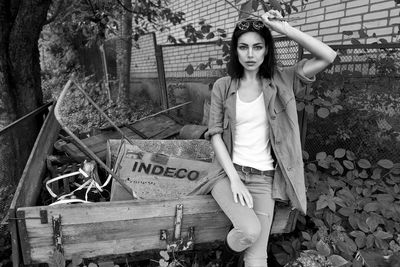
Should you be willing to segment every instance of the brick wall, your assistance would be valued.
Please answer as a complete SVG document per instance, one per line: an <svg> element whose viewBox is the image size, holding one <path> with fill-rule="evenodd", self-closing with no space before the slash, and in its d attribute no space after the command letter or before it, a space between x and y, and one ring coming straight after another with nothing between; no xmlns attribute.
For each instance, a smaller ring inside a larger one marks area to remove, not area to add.
<svg viewBox="0 0 400 267"><path fill-rule="evenodd" d="M292 25L313 36L321 39L328 44L350 44L350 40L351 36L343 36L342 32L346 30L357 31L363 27L367 28L367 33L371 36L376 32L377 38L373 37L359 40L364 43L370 43L375 41L379 38L384 38L389 42L400 41L394 34L397 34L398 28L395 24L400 24L400 5L396 5L394 0L309 0L305 7L301 7L301 0L295 0L294 4L300 11L287 17L290 19L297 18L291 22ZM238 19L238 12L223 0L218 1L214 0L173 0L170 5L171 9L185 12L186 22L196 24L202 18L217 28L223 28L232 32L235 21ZM170 32L157 34L157 41L160 45L166 42L168 33L177 36L183 36L181 26L171 27ZM352 37L360 37L357 33ZM243 1L241 1L238 5L238 8ZM260 8L259 14L263 13ZM236 1L230 0L233 4Z"/></svg>
<svg viewBox="0 0 400 267"><path fill-rule="evenodd" d="M299 10L287 17L293 26L331 45L338 44L351 44L351 38L355 38L362 43L373 43L383 38L390 42L400 42L399 34L400 16L400 5L396 5L394 0L309 0L305 6L301 6L301 0L295 0L294 4ZM139 42L140 49L133 49L132 58L132 78L133 92L139 88L151 88L152 95L156 96L161 91L158 87L156 60L154 49L154 42L160 45L166 45L168 34L185 40L182 26L192 23L196 29L200 29L198 22L203 19L215 30L219 28L226 30L229 39L238 18L238 11L223 0L171 0L170 5L171 10L184 12L186 20L180 25L170 26L170 30L163 32L157 32L153 41L153 36L142 37ZM220 70L226 67L213 64L211 70L196 70L190 77L185 71L186 65L191 64L195 67L202 63L207 62L209 58L221 58L222 54L221 48L215 45L193 45L189 46L163 46L163 56L167 86L174 82L185 83L195 82L201 85L204 95L208 90L208 82L212 79L221 75ZM293 64L297 56L296 43L285 41L276 42L278 58L283 65ZM360 38L359 29L368 34L369 38ZM191 84L187 89L199 91L198 87ZM353 31L352 35L344 35L343 31ZM238 8L246 0L242 0L237 3ZM261 6L257 14L262 14ZM138 86L146 82L146 86ZM197 42L210 41L208 40L200 40ZM237 1L229 0L233 4ZM350 62L355 59L349 58ZM148 80L152 80L150 85Z"/></svg>
<svg viewBox="0 0 400 267"><path fill-rule="evenodd" d="M300 10L288 17L292 25L313 36L318 38L328 44L351 44L351 38L356 38L362 43L373 43L383 38L390 42L396 42L400 41L398 34L400 19L400 5L396 5L394 0L311 0L302 8L300 0L295 0L294 5ZM167 35L172 35L176 38L184 38L182 26L192 22L198 29L198 22L203 19L214 27L212 29L222 28L226 30L229 37L238 18L238 11L223 0L175 0L170 3L171 10L184 12L186 20L182 25L171 26L169 31L156 34L156 44L167 44ZM167 76L177 76L176 71L182 71L188 63L198 64L205 61L210 57L214 57L220 54L219 48L214 46L200 46L196 48L187 47L177 48L165 48L164 59ZM134 50L132 54L132 73L149 73L156 69L155 60L152 43L145 36L140 50ZM370 38L361 38L358 32L361 28L368 34ZM343 31L354 31L352 36L342 34ZM260 6L259 14L263 13ZM195 75L203 76L200 72ZM233 4L235 1L230 0ZM238 5L244 2L243 0Z"/></svg>

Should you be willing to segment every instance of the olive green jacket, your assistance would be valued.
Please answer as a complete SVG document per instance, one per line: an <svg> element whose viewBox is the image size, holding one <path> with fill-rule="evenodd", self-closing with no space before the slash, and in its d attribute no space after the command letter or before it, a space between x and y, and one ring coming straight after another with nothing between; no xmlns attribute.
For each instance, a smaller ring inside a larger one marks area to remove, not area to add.
<svg viewBox="0 0 400 267"><path fill-rule="evenodd" d="M293 66L287 67L277 68L272 79L263 79L263 92L269 127L269 135L271 144L277 160L273 185L273 199L284 201L290 200L293 207L305 214L307 207L306 193L300 136L295 97L304 92L305 85L314 81L316 78L310 79L305 76L303 71L304 59ZM229 77L224 77L217 80L214 84L211 95L211 102L208 127L205 137L208 139L215 134L222 134L222 138L230 155L232 156L235 132L236 112L236 93L239 83L238 79L232 79ZM189 194L206 194L210 192L217 181L227 175L218 161L214 156L213 164L207 176L202 178L196 188Z"/></svg>

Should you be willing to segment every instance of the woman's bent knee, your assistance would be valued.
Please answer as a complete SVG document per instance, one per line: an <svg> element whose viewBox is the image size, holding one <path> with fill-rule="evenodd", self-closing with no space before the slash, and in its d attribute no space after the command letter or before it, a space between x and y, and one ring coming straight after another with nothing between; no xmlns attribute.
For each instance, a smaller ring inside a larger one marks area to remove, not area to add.
<svg viewBox="0 0 400 267"><path fill-rule="evenodd" d="M240 229L238 229L242 234L241 242L243 245L250 246L254 244L257 240L259 237L261 233L261 226L258 220L255 223L249 224L244 227Z"/></svg>

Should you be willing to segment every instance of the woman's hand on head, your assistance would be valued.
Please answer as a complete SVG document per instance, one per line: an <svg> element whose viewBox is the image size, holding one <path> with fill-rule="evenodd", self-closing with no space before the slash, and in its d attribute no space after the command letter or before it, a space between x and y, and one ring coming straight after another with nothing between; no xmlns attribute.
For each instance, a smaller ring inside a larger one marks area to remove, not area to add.
<svg viewBox="0 0 400 267"><path fill-rule="evenodd" d="M284 19L279 11L275 10L269 10L268 12L264 13L261 17L264 23L268 28L281 34L285 34L288 24Z"/></svg>
<svg viewBox="0 0 400 267"><path fill-rule="evenodd" d="M231 188L233 195L233 196L235 203L239 203L240 202L243 206L247 205L249 208L253 208L253 199L249 191L240 179L232 181L231 182Z"/></svg>

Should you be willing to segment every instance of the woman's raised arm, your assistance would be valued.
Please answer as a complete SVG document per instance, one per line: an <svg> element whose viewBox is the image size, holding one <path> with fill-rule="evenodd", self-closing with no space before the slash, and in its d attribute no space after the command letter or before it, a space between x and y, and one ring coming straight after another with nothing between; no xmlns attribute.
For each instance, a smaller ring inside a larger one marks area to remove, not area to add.
<svg viewBox="0 0 400 267"><path fill-rule="evenodd" d="M283 20L281 15L279 11L271 10L262 15L263 22L272 30L284 35L298 43L302 47L310 52L314 57L306 62L303 67L304 74L308 77L312 77L324 69L333 62L336 56L336 52L327 45L315 38L293 27Z"/></svg>

